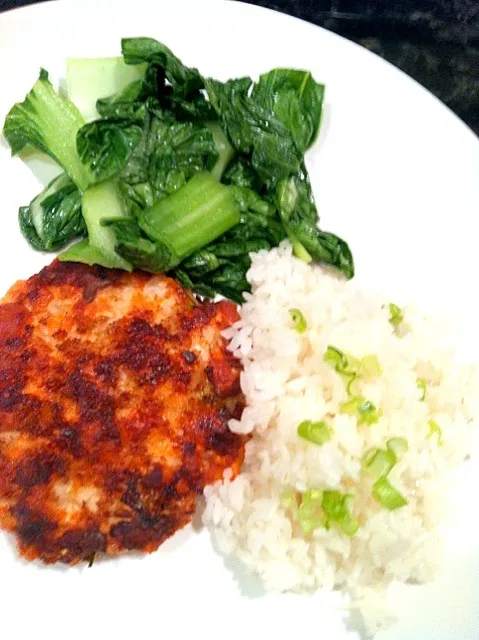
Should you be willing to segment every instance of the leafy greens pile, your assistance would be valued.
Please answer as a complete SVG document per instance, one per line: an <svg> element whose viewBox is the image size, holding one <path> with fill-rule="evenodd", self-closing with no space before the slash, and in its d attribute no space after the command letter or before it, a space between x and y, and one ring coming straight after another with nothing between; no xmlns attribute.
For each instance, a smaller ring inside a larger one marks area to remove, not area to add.
<svg viewBox="0 0 479 640"><path fill-rule="evenodd" d="M355 273L352 256L347 244L335 235L317 229L318 215L303 157L318 135L325 87L315 82L309 72L290 69L275 69L261 76L255 84L248 76L223 82L201 76L197 69L184 66L166 46L150 38L122 39L122 59L77 60L67 81L86 102L93 100L99 118L87 123L74 103L54 91L45 70L23 102L13 106L6 118L3 133L15 155L28 145L51 156L64 170L19 215L21 231L34 249L56 252L74 239L81 238L60 255L60 259L129 270L136 268L155 273L169 271L186 286L207 297L219 293L240 303L248 285L245 275L250 265L250 252L271 248L288 236L298 257L334 265L349 278ZM109 63L114 73L115 94L97 99L104 83L94 81L96 69L108 74Z"/></svg>

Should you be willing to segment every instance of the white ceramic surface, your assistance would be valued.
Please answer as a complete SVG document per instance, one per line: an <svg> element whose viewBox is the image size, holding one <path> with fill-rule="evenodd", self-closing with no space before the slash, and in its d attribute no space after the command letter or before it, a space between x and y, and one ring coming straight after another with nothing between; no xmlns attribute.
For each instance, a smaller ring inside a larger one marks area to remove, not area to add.
<svg viewBox="0 0 479 640"><path fill-rule="evenodd" d="M320 139L308 159L323 226L347 238L356 258L358 282L370 288L386 290L396 302L418 297L428 304L453 311L461 325L460 335L466 351L479 352L479 341L473 336L476 325L477 242L479 195L479 142L471 131L419 85L371 53L327 31L277 13L237 3L200 0L193 2L75 0L39 5L0 16L0 119L31 88L41 65L58 79L62 78L66 56L118 55L121 36L152 36L164 42L188 64L221 79L244 74L256 75L278 65L306 68L327 85L327 107ZM18 559L10 539L0 533L0 637L10 640L29 638L60 640L94 639L235 638L322 638L326 640L353 640L359 638L356 626L343 620L334 596L263 595L257 582L215 553L206 532L188 526L150 557L131 557L68 569L29 565ZM458 503L458 514L446 531L446 552L442 568L433 584L419 587L394 586L390 596L399 614L399 622L379 640L471 640L479 638L479 541L477 507L479 464L474 459L463 467L453 491ZM52 258L33 252L20 235L17 222L17 207L28 202L55 168L47 161L11 159L5 141L0 141L0 295L17 279L30 276Z"/></svg>

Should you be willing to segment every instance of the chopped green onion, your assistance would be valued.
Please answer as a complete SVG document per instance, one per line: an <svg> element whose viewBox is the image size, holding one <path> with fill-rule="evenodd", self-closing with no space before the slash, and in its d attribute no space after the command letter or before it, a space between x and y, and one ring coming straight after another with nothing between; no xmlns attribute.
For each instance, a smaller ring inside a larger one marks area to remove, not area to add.
<svg viewBox="0 0 479 640"><path fill-rule="evenodd" d="M362 459L362 463L363 467L367 467L374 457L376 453L379 450L376 448L370 448L363 454Z"/></svg>
<svg viewBox="0 0 479 640"><path fill-rule="evenodd" d="M419 399L419 401L423 402L425 400L426 396L426 391L427 383L425 379L419 378L417 381L417 386L420 391L421 391L421 395Z"/></svg>
<svg viewBox="0 0 479 640"><path fill-rule="evenodd" d="M317 504L305 503L302 501L297 510L296 515L297 520L303 530L303 523L309 530L309 525L312 523L317 513Z"/></svg>
<svg viewBox="0 0 479 640"><path fill-rule="evenodd" d="M359 360L351 355L347 355L335 347L329 345L324 356L324 362L332 364L338 374L342 376L346 384L346 390L351 399L341 405L341 412L346 414L358 416L358 424L367 424L371 425L376 423L382 415L381 409L376 408L373 403L358 395L353 391L353 384L361 378L373 378L382 374L382 368L376 355L368 355Z"/></svg>
<svg viewBox="0 0 479 640"><path fill-rule="evenodd" d="M315 527L313 519L309 518L300 518L298 521L304 535L309 535L314 531Z"/></svg>
<svg viewBox="0 0 479 640"><path fill-rule="evenodd" d="M356 373L360 365L360 361L350 355L345 354L340 350L330 345L327 348L324 358L324 362L332 364L334 367L336 372L342 376L345 381L353 382L350 380L351 376L354 380Z"/></svg>
<svg viewBox="0 0 479 640"><path fill-rule="evenodd" d="M341 413L354 416L357 412L357 405L358 399L361 400L363 398L355 397L350 400L346 402L341 404L340 409Z"/></svg>
<svg viewBox="0 0 479 640"><path fill-rule="evenodd" d="M328 519L326 524L328 529L330 520L338 522L343 532L347 535L353 536L359 529L359 523L352 513L354 498L351 494L342 495L339 491L332 490L330 491L324 491L322 503L322 508Z"/></svg>
<svg viewBox="0 0 479 640"><path fill-rule="evenodd" d="M362 462L363 466L371 477L376 480L382 477L386 477L402 455L408 450L408 441L404 438L396 437L388 440L386 449L374 448L368 450L363 456Z"/></svg>
<svg viewBox="0 0 479 640"><path fill-rule="evenodd" d="M375 407L373 403L367 400L365 400L358 405L357 410L359 415L358 422L359 425L365 424L370 425L377 423L382 415L382 410Z"/></svg>
<svg viewBox="0 0 479 640"><path fill-rule="evenodd" d="M353 387L353 384L358 381L356 374L351 374L353 375L349 377L346 387L346 391L349 396L353 397L357 394L354 393Z"/></svg>
<svg viewBox="0 0 479 640"><path fill-rule="evenodd" d="M404 315L402 309L394 303L389 303L389 311L390 315L389 320L390 324L396 327L404 320Z"/></svg>
<svg viewBox="0 0 479 640"><path fill-rule="evenodd" d="M346 494L344 497L344 507L348 514L352 511L352 510L354 502L354 496L351 494Z"/></svg>
<svg viewBox="0 0 479 640"><path fill-rule="evenodd" d="M315 503L319 505L322 501L323 493L320 489L309 489L302 494L302 501L307 504Z"/></svg>
<svg viewBox="0 0 479 640"><path fill-rule="evenodd" d="M373 498L382 506L389 510L394 510L407 505L407 501L401 493L394 488L386 477L380 477L374 484L372 490Z"/></svg>
<svg viewBox="0 0 479 640"><path fill-rule="evenodd" d="M293 325L293 327L297 332L301 334L305 332L307 328L307 323L303 314L299 309L294 308L289 310L289 312Z"/></svg>
<svg viewBox="0 0 479 640"><path fill-rule="evenodd" d="M341 521L347 512L345 508L344 501L345 496L343 496L339 491L331 490L329 491L324 491L322 502L322 508L329 519L336 521Z"/></svg>
<svg viewBox="0 0 479 640"><path fill-rule="evenodd" d="M359 425L365 424L370 425L377 423L382 415L382 410L378 408L371 402L361 396L357 396L342 404L340 408L341 413L344 413L350 415L357 415Z"/></svg>
<svg viewBox="0 0 479 640"><path fill-rule="evenodd" d="M301 498L301 502L295 514L295 517L305 535L309 535L318 527L330 528L332 522L337 522L345 534L350 535L354 535L357 531L359 527L359 523L352 513L354 498L351 494L344 494L335 490L327 490L323 492L319 489L311 489L304 492ZM289 505L291 498L290 490L285 494L285 500Z"/></svg>
<svg viewBox="0 0 479 640"><path fill-rule="evenodd" d="M288 489L283 492L280 496L280 505L283 509L295 511L297 509L298 505L297 492L293 489Z"/></svg>
<svg viewBox="0 0 479 640"><path fill-rule="evenodd" d="M345 372L348 374L356 374L360 368L361 362L356 358L350 354L344 354L346 358L348 366L348 371Z"/></svg>
<svg viewBox="0 0 479 640"><path fill-rule="evenodd" d="M401 458L408 450L408 442L405 438L399 437L388 439L387 444L387 449L394 454L397 460Z"/></svg>
<svg viewBox="0 0 479 640"><path fill-rule="evenodd" d="M360 362L359 375L366 378L374 378L380 376L382 373L382 368L377 357L374 355L368 355L363 357Z"/></svg>
<svg viewBox="0 0 479 640"><path fill-rule="evenodd" d="M344 353L338 349L330 345L327 348L326 352L324 356L324 362L332 364L335 368L336 372L340 373L344 373L348 365L348 360Z"/></svg>
<svg viewBox="0 0 479 640"><path fill-rule="evenodd" d="M305 519L311 519L315 515L316 515L318 504L314 502L309 502L302 499L300 504L298 508L297 516L298 520Z"/></svg>
<svg viewBox="0 0 479 640"><path fill-rule="evenodd" d="M433 420L429 420L428 424L429 426L429 432L427 438L430 439L435 435L437 435L437 442L438 446L442 446L443 442L442 435L442 431L439 425Z"/></svg>
<svg viewBox="0 0 479 640"><path fill-rule="evenodd" d="M387 476L387 475L396 463L396 456L392 450L374 449L365 454L367 461L365 464L368 474L375 480Z"/></svg>
<svg viewBox="0 0 479 640"><path fill-rule="evenodd" d="M321 446L331 439L331 431L327 424L323 421L319 422L313 422L309 420L301 422L297 429L297 432L300 437L314 444Z"/></svg>
<svg viewBox="0 0 479 640"><path fill-rule="evenodd" d="M311 489L302 494L301 504L300 504L296 514L297 520L302 530L305 535L310 535L314 529L324 525L324 519L318 514L321 506L322 491L315 489Z"/></svg>
<svg viewBox="0 0 479 640"><path fill-rule="evenodd" d="M324 356L324 361L333 365L338 373L350 375L357 375L368 378L375 377L382 374L382 368L376 355L366 355L360 360L349 354L346 354L337 348L329 345Z"/></svg>
<svg viewBox="0 0 479 640"><path fill-rule="evenodd" d="M357 519L352 515L348 513L344 517L341 522L341 528L344 533L349 536L353 536L358 531L359 527L359 523Z"/></svg>

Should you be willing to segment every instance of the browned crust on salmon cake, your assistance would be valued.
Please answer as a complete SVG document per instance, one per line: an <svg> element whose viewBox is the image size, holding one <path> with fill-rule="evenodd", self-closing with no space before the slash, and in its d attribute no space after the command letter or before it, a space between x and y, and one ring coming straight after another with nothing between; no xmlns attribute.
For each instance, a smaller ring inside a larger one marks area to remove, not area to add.
<svg viewBox="0 0 479 640"><path fill-rule="evenodd" d="M244 454L244 440L227 429L228 419L240 416L244 404L239 385L239 362L228 352L220 332L238 319L236 307L227 301L198 303L171 278L55 261L36 275L13 286L0 305L0 526L16 535L20 552L26 559L74 564L99 551L112 555L129 550L154 551L164 540L191 521L197 497L207 485L221 478L226 467L238 473Z"/></svg>

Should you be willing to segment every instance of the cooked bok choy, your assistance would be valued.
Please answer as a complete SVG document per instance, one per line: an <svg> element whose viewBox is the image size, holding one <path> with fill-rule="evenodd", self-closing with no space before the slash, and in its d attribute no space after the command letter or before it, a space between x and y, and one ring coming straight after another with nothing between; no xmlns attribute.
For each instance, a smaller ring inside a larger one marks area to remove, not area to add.
<svg viewBox="0 0 479 640"><path fill-rule="evenodd" d="M76 238L81 240L62 253L60 259L129 270L137 268L153 272L169 271L186 286L210 297L218 293L240 302L249 285L246 278L251 252L270 248L289 237L297 258L331 264L351 278L354 273L353 257L346 243L335 235L318 229L318 215L303 155L318 136L325 89L306 71L279 68L262 75L256 83L249 76L222 82L201 75L197 69L185 66L166 46L150 38L122 39L122 58L68 60L66 81L70 100L55 91L45 70L23 102L13 106L6 118L3 131L14 155L29 145L53 158L64 172L27 206L20 210L21 231L36 250L56 251Z"/></svg>

